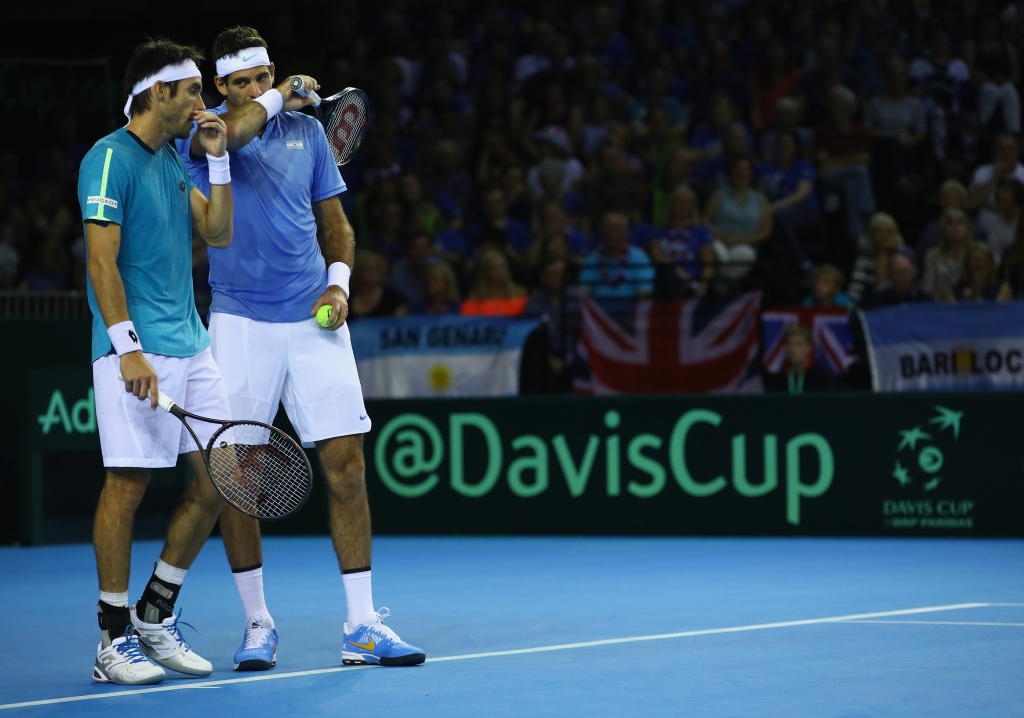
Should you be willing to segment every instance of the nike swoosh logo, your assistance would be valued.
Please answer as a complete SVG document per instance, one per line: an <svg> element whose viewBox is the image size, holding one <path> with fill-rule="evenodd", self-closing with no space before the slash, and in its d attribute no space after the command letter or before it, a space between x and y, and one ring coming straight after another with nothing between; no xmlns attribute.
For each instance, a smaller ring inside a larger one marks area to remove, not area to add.
<svg viewBox="0 0 1024 718"><path fill-rule="evenodd" d="M352 646L369 651L373 651L375 647L375 642L372 638L368 644L360 644L349 640L349 642Z"/></svg>
<svg viewBox="0 0 1024 718"><path fill-rule="evenodd" d="M367 416L368 415L361 415L359 418L360 421L366 420Z"/></svg>
<svg viewBox="0 0 1024 718"><path fill-rule="evenodd" d="M243 64L245 62L247 62L256 56L243 57L242 60Z"/></svg>

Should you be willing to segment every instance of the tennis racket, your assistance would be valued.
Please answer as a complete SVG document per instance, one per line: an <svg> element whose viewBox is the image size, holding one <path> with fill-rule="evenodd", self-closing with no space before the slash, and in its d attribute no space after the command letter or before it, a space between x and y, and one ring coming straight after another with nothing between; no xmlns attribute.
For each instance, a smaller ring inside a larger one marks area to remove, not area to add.
<svg viewBox="0 0 1024 718"><path fill-rule="evenodd" d="M360 145L368 125L369 107L366 95L359 89L350 87L332 96L322 99L312 90L307 91L301 77L292 77L290 89L301 97L314 97L313 107L316 117L322 124L337 165L342 166L350 162Z"/></svg>
<svg viewBox="0 0 1024 718"><path fill-rule="evenodd" d="M282 519L301 509L309 498L312 489L313 477L310 463L300 445L286 433L273 426L253 421L229 421L203 417L184 410L160 390L158 394L158 406L179 419L187 429L199 449L214 487L227 502L240 511L254 518L267 520ZM187 419L221 425L204 448Z"/></svg>

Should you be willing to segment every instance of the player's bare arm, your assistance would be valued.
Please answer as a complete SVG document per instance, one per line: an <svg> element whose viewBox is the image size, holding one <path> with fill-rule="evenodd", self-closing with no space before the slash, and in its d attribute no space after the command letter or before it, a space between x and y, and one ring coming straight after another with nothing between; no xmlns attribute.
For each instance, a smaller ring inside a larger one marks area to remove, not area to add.
<svg viewBox="0 0 1024 718"><path fill-rule="evenodd" d="M211 247L224 248L230 244L233 230L233 200L230 184L211 184L210 197L206 198L199 189L193 188L190 197L193 225L193 231L197 234ZM202 152L210 157L217 158L224 157L227 151L227 129L224 120L213 113L202 111L196 113L195 119L198 124L198 129L194 136L194 141L198 141Z"/></svg>
<svg viewBox="0 0 1024 718"><path fill-rule="evenodd" d="M319 202L315 202L312 206L317 225L317 239L328 268L334 262L342 262L351 269L353 265L355 242L354 231L345 214L338 195ZM347 296L340 286L330 285L318 299L310 311L310 315L315 315L321 306L331 305L333 314L339 319L329 328L333 331L341 327L347 317L348 307Z"/></svg>
<svg viewBox="0 0 1024 718"><path fill-rule="evenodd" d="M233 72L227 79L216 77L215 82L221 93L232 99L239 96L245 97L246 101L234 107L229 99L229 111L221 116L227 127L227 150L233 151L248 144L264 127L268 120L267 110L262 104L251 101L268 92L279 92L283 102L282 111L295 111L312 104L316 99L309 97L301 98L291 90L289 85L292 75L274 89L273 63L269 66ZM193 137L191 151L194 156L202 157L198 134ZM310 76L299 75L307 88L319 89L319 84Z"/></svg>
<svg viewBox="0 0 1024 718"><path fill-rule="evenodd" d="M88 252L88 273L104 323L108 327L130 320L123 283L116 261L120 249L121 229L119 224L86 222L85 227ZM155 370L139 350L121 355L120 368L126 390L140 399L149 398L153 409L157 408L158 394L158 378Z"/></svg>

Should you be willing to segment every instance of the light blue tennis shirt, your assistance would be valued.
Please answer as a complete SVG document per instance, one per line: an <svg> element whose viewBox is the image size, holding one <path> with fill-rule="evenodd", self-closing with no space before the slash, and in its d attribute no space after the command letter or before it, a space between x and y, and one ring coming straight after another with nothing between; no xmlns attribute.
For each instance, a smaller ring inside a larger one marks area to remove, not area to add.
<svg viewBox="0 0 1024 718"><path fill-rule="evenodd" d="M192 283L192 226L190 193L194 186L178 154L169 143L153 151L133 134L122 128L99 140L84 157L79 170L78 197L84 222L114 223L121 227L120 247L116 262L124 288L128 311L144 351L174 357L194 356L211 344L209 336L196 311ZM111 353L112 349L90 278L87 284L88 302L93 315L92 361Z"/></svg>
<svg viewBox="0 0 1024 718"><path fill-rule="evenodd" d="M234 216L233 240L229 248L209 250L211 296L211 311L237 315L264 322L293 322L309 319L312 306L327 287L326 268L317 240L312 204L340 194L346 189L320 123L311 116L285 111L268 122L262 138L257 135L245 146L230 153ZM199 160L190 155L191 138L177 141L178 151L196 185L204 192L209 192L209 174L205 157ZM226 103L210 111L219 115L227 111Z"/></svg>

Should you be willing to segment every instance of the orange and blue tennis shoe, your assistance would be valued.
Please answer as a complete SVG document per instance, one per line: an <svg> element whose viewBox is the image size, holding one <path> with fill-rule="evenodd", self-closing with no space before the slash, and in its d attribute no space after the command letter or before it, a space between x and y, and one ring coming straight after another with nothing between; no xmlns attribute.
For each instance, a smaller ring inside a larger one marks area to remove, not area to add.
<svg viewBox="0 0 1024 718"><path fill-rule="evenodd" d="M347 665L368 664L387 666L407 666L423 664L426 657L422 650L401 640L392 629L384 625L382 620L391 614L388 608L382 607L379 611L370 614L364 623L357 626L350 632L348 624L344 624L344 644L342 652L342 662Z"/></svg>

